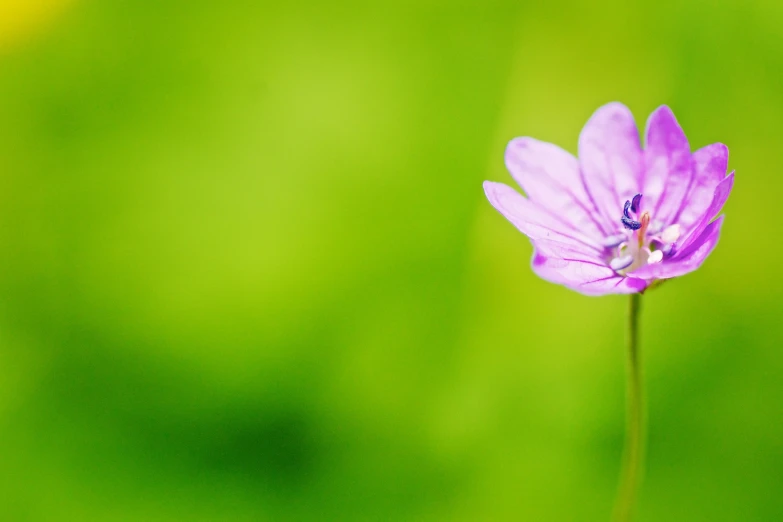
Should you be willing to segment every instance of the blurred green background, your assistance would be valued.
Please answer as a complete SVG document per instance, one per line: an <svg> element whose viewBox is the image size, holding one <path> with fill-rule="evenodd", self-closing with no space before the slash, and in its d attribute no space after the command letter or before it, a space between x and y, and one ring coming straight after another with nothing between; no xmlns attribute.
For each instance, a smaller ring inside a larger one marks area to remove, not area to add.
<svg viewBox="0 0 783 522"><path fill-rule="evenodd" d="M649 461L639 521L783 521L783 281L780 276L781 239L775 226L783 177L783 4L777 1L603 2L456 1L346 2L0 0L0 519L11 521L597 521L609 518L619 468L624 425L624 297L587 298L536 278L529 269L531 246L483 197L482 180L512 182L502 163L505 144L514 136L531 135L575 151L579 131L594 109L612 99L627 103L641 124L660 103L673 107L694 149L719 140L729 146L737 179L720 245L701 269L644 297L642 328L649 408Z"/></svg>

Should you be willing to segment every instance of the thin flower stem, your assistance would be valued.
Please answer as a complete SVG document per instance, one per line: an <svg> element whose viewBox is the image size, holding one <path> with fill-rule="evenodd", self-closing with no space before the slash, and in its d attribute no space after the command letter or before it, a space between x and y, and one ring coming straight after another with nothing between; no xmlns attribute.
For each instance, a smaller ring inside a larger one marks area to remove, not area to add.
<svg viewBox="0 0 783 522"><path fill-rule="evenodd" d="M622 470L619 489L614 511L614 522L628 522L632 520L635 505L639 486L643 474L645 418L638 337L638 323L641 300L641 294L631 294L628 319L627 358L627 428Z"/></svg>

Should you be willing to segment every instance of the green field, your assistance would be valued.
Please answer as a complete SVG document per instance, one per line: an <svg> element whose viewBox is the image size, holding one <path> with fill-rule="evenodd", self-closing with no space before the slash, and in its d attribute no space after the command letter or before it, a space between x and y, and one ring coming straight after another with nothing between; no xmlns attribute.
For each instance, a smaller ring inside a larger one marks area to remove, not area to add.
<svg viewBox="0 0 783 522"><path fill-rule="evenodd" d="M538 279L530 270L531 243L486 202L483 180L513 183L502 162L505 145L513 136L535 136L575 153L579 131L596 108L615 99L630 107L640 125L659 104L672 106L694 149L718 141L728 144L736 179L719 245L701 269L643 296L642 333L649 420L648 463L638 522L783 521L783 230L778 230L783 171L783 4L775 1L549 2L476 1L328 2L75 0L0 46L0 521L90 521L591 522L608 520L617 484L624 430L624 296L590 298Z"/></svg>

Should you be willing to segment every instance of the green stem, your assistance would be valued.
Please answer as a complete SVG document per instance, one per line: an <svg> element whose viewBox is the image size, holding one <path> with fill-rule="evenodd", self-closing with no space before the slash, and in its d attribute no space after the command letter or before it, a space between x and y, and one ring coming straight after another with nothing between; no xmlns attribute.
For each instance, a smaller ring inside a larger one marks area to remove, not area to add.
<svg viewBox="0 0 783 522"><path fill-rule="evenodd" d="M627 428L622 470L620 480L620 485L614 511L614 522L631 522L643 471L644 451L644 422L645 418L640 363L638 336L638 320L641 301L641 294L631 294L628 319L627 358Z"/></svg>

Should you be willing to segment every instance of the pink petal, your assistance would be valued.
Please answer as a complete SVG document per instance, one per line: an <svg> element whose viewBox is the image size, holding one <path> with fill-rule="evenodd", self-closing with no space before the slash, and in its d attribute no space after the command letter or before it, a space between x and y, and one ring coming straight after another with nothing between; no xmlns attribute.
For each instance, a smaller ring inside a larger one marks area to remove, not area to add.
<svg viewBox="0 0 783 522"><path fill-rule="evenodd" d="M584 184L599 212L607 222L614 224L618 229L624 201L632 198L641 189L642 156L636 124L629 109L622 104L614 102L599 108L585 125L579 137L579 158Z"/></svg>
<svg viewBox="0 0 783 522"><path fill-rule="evenodd" d="M732 171L729 175L722 180L715 188L712 199L709 205L695 224L691 228L685 238L678 244L678 251L683 252L693 242L698 238L713 219L721 210L729 196L733 187L734 179L734 172Z"/></svg>
<svg viewBox="0 0 783 522"><path fill-rule="evenodd" d="M538 238L533 240L534 247L539 254L553 260L572 261L577 261L604 267L608 266L601 253L565 244L558 241Z"/></svg>
<svg viewBox="0 0 783 522"><path fill-rule="evenodd" d="M702 216L711 204L716 186L726 177L728 162L728 148L719 142L704 147L694 152L692 156L694 175L691 186L678 214L671 222L680 224L688 232Z"/></svg>
<svg viewBox="0 0 783 522"><path fill-rule="evenodd" d="M581 252L598 257L603 252L603 248L591 238L585 236L577 230L573 230L571 225L565 222L558 216L553 214L547 209L536 204L523 196L505 184L485 181L484 188L487 197L492 205L524 234L532 240L555 242L576 251Z"/></svg>
<svg viewBox="0 0 783 522"><path fill-rule="evenodd" d="M526 137L512 139L506 149L505 159L506 165L512 176L525 191L529 199L563 217L577 229L597 239L605 237L608 231L617 227L606 227L599 222L596 210L582 183L578 161L574 156L555 145Z"/></svg>
<svg viewBox="0 0 783 522"><path fill-rule="evenodd" d="M564 285L571 289L586 295L622 294L640 292L648 285L644 280L633 277L622 277L605 265L600 265L584 261L563 259L549 257L540 251L537 244L536 249L532 262L532 269L538 276L552 283Z"/></svg>
<svg viewBox="0 0 783 522"><path fill-rule="evenodd" d="M652 113L648 120L645 135L644 163L645 167L643 194L643 208L651 211L654 219L663 222L670 222L679 210L690 186L693 173L689 143L670 108L662 105Z"/></svg>
<svg viewBox="0 0 783 522"><path fill-rule="evenodd" d="M633 277L613 277L615 278L588 282L579 286L576 290L586 295L629 294L642 292L649 285L645 280Z"/></svg>
<svg viewBox="0 0 783 522"><path fill-rule="evenodd" d="M697 269L711 253L718 241L723 220L722 216L707 226L689 248L679 254L672 260L645 266L633 272L632 276L647 279L667 279L681 276Z"/></svg>

